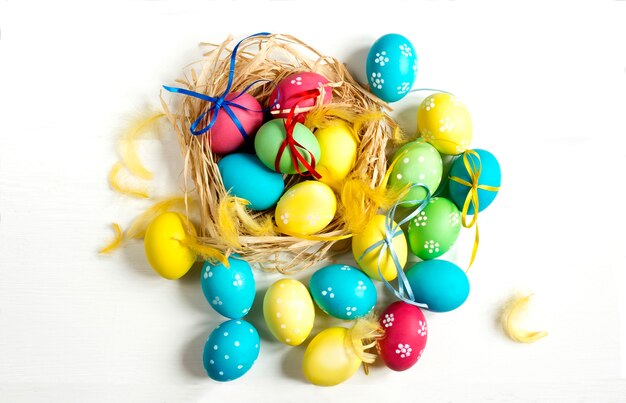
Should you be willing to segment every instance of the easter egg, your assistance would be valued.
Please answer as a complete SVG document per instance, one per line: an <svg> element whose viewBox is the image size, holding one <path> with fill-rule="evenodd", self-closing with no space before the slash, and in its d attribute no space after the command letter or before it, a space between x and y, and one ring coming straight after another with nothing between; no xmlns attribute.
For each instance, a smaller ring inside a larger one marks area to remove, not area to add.
<svg viewBox="0 0 626 403"><path fill-rule="evenodd" d="M328 86L329 81L323 76L319 74L311 72L299 72L287 76L283 78L271 94L269 100L269 105L273 117L278 118L286 118L292 108L297 107L295 114L304 114L307 112L298 112L298 109L312 107L318 102L318 98L312 98L304 100L301 99L306 92L311 90L323 88L324 94L322 104L327 104L331 102L332 98L332 87Z"/></svg>
<svg viewBox="0 0 626 403"><path fill-rule="evenodd" d="M235 320L233 319L222 323L213 330L210 335L204 346L203 359L204 367L209 377L217 381L231 381L240 377L246 373L252 366L258 357L260 349L260 338L257 330L253 325L243 320Z"/></svg>
<svg viewBox="0 0 626 403"><path fill-rule="evenodd" d="M287 233L303 234L306 235L317 233L326 227L332 220L335 214L337 206L336 198L331 188L326 184L315 181L305 181L297 184L288 189L278 202L275 211L275 218L278 229Z"/></svg>
<svg viewBox="0 0 626 403"><path fill-rule="evenodd" d="M381 37L372 45L367 56L366 69L370 89L374 95L387 102L393 102L402 99L411 89L414 83L417 72L417 56L414 48L410 41L404 36L397 34L388 34Z"/></svg>
<svg viewBox="0 0 626 403"><path fill-rule="evenodd" d="M226 154L234 151L243 145L246 139L237 126L229 114L223 108L218 111L214 124L209 131L210 145L212 151L218 154ZM230 106L231 111L238 120L250 140L254 135L263 122L263 113L262 108L258 101L252 96L246 93L232 92L225 97L226 101L230 101L240 106ZM210 113L209 122L212 117L213 112Z"/></svg>
<svg viewBox="0 0 626 403"><path fill-rule="evenodd" d="M478 212L482 211L488 207L497 196L498 191L482 189L480 186L488 186L499 187L501 183L501 173L500 166L495 156L486 150L476 149L469 152L458 158L453 162L449 176L459 178L467 182L471 183L470 174L465 165L463 157L467 157L470 167L474 166L480 169L480 175L478 178L478 187L477 191L478 199ZM450 197L461 211L462 210L468 194L472 188L450 179L449 184ZM474 215L474 206L470 202L467 214ZM478 154L479 158L473 155L472 151Z"/></svg>
<svg viewBox="0 0 626 403"><path fill-rule="evenodd" d="M382 244L364 254L367 249L373 245L385 239L385 227L386 217L383 215L376 215L366 226L362 232L354 235L352 241L352 249L354 257L361 269L371 278L377 280L381 280L379 272L379 256L382 246ZM399 263L402 267L406 264L407 258L407 244L405 236L401 228L393 221L391 226L395 231L395 235L392 240L391 244L398 258ZM390 281L397 277L397 269L388 247L384 252L380 262L380 271L385 280Z"/></svg>
<svg viewBox="0 0 626 403"><path fill-rule="evenodd" d="M429 142L440 152L447 155L456 155L465 151L469 146L472 139L473 131L471 118L467 109L464 104L457 100L455 96L444 93L436 93L426 98L420 105L418 109L417 122L418 130L422 138Z"/></svg>
<svg viewBox="0 0 626 403"><path fill-rule="evenodd" d="M416 302L428 305L428 310L436 312L445 312L453 310L457 308L463 304L469 295L469 281L465 272L454 263L448 261L435 259L416 263L406 273L407 277L415 298Z"/></svg>
<svg viewBox="0 0 626 403"><path fill-rule="evenodd" d="M324 183L331 184L336 184L346 178L355 165L358 145L356 136L352 128L346 124L336 123L334 125L320 129L314 132L320 146L321 156L319 162L314 169L322 176L319 180Z"/></svg>
<svg viewBox="0 0 626 403"><path fill-rule="evenodd" d="M194 227L182 214L174 212L165 212L156 217L150 224L147 229L144 238L144 246L147 259L152 267L158 274L167 279L178 279L188 272L196 260L196 254L190 249L180 242L184 240L189 236L188 232L194 237L196 233Z"/></svg>
<svg viewBox="0 0 626 403"><path fill-rule="evenodd" d="M248 200L250 203L247 207L253 210L263 210L268 209L274 206L284 191L284 181L281 174L269 169L254 155L238 153L226 156L219 161L218 166L225 189L235 196Z"/></svg>
<svg viewBox="0 0 626 403"><path fill-rule="evenodd" d="M306 378L309 382L319 386L331 386L339 384L352 377L359 368L362 362L358 356L351 350L347 341L348 335L348 330L341 327L332 327L324 330L315 336L308 345L303 357L303 371Z"/></svg>
<svg viewBox="0 0 626 403"><path fill-rule="evenodd" d="M267 122L259 129L255 138L254 146L258 157L269 169L276 170L275 162L282 144L284 142L287 135L283 119L275 119ZM320 159L320 146L315 136L307 127L300 123L296 123L293 132L293 137L300 146L296 145L297 151L308 163L312 165L313 160L317 163ZM292 152L288 146L285 146L279 160L279 167L278 172L290 174L297 173L292 157ZM307 168L300 162L297 163L301 173L308 172Z"/></svg>
<svg viewBox="0 0 626 403"><path fill-rule="evenodd" d="M296 346L302 343L308 336L312 329L315 316L314 306L309 293L305 286L297 280L289 279L281 279L272 284L266 292L263 303L263 312L266 324L275 338L284 343L292 346Z"/></svg>
<svg viewBox="0 0 626 403"><path fill-rule="evenodd" d="M379 321L385 332L385 337L378 341L377 347L379 355L387 367L396 371L403 371L409 369L418 361L422 354L426 345L428 332L426 320L424 314L418 307L401 301L397 301L388 306L380 316Z"/></svg>
<svg viewBox="0 0 626 403"><path fill-rule="evenodd" d="M335 264L317 270L310 279L309 288L314 301L326 313L337 318L345 320L355 319L366 315L372 310L376 302L377 294L374 284L363 272L350 266Z"/></svg>
<svg viewBox="0 0 626 403"><path fill-rule="evenodd" d="M401 188L406 185L419 184L427 186L432 194L436 191L441 181L443 170L442 158L435 148L431 145L422 141L415 141L406 144L397 151L392 161L395 162L390 175L388 185L391 187ZM403 207L413 207L426 197L426 190L420 187L413 187L403 199Z"/></svg>
<svg viewBox="0 0 626 403"><path fill-rule="evenodd" d="M431 199L428 205L414 218L409 222L408 233L408 241L411 251L418 257L423 260L433 259L442 255L448 251L454 244L460 232L461 226L460 219L461 215L457 207L450 201L442 197L436 197Z"/></svg>
<svg viewBox="0 0 626 403"><path fill-rule="evenodd" d="M231 267L227 268L221 263L212 264L207 261L204 264L202 271L201 284L202 290L210 306L223 316L233 319L241 318L248 313L253 303L256 291L254 277L250 265L244 260L237 255L232 255L227 259Z"/></svg>

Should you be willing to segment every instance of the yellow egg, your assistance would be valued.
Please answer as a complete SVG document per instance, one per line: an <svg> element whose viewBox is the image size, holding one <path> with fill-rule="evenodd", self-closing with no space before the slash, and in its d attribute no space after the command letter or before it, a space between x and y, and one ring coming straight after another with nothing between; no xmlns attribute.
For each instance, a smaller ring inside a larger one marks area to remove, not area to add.
<svg viewBox="0 0 626 403"><path fill-rule="evenodd" d="M296 346L302 343L308 336L312 329L315 316L315 312L313 302L309 293L305 286L299 281L291 279L281 279L272 284L266 292L263 303L263 312L266 323L272 334L280 341L289 345Z"/></svg>
<svg viewBox="0 0 626 403"><path fill-rule="evenodd" d="M337 205L336 198L331 188L326 184L315 181L304 181L293 186L281 197L277 204L275 212L275 220L279 230L289 233L303 234L306 235L317 233L326 227L332 220L335 214Z"/></svg>
<svg viewBox="0 0 626 403"><path fill-rule="evenodd" d="M337 183L344 179L350 172L354 166L356 159L358 144L354 133L351 127L344 123L339 123L332 126L317 130L315 134L320 146L321 154L320 160L315 168L322 177L320 181L327 184L332 184Z"/></svg>
<svg viewBox="0 0 626 403"><path fill-rule="evenodd" d="M377 280L381 280L378 270L379 255L382 247L382 244L373 249L359 260L367 248L385 238L385 221L386 217L383 215L376 215L366 226L362 232L353 236L352 243L352 249L354 257L362 270L373 279ZM385 280L390 281L397 277L397 270L388 247L380 260L380 269ZM392 243L395 252L402 267L406 264L407 258L407 243L404 233L401 232L393 238ZM392 227L396 228L397 224L394 221ZM397 227L397 231L402 231L400 227Z"/></svg>
<svg viewBox="0 0 626 403"><path fill-rule="evenodd" d="M195 229L191 223L181 214L173 212L167 212L158 216L151 222L146 231L144 239L144 244L146 256L150 264L157 273L163 277L169 279L178 279L188 272L196 260L196 254L188 248L182 245L180 241L184 240L188 236L186 230L190 231L192 235L196 234Z"/></svg>
<svg viewBox="0 0 626 403"><path fill-rule="evenodd" d="M349 348L349 343L346 339L348 335L348 330L340 327L334 327L325 330L316 335L309 344L305 352L303 360L303 371L307 380L316 385L321 386L332 386L343 382L350 378L358 369L362 362L356 354Z"/></svg>
<svg viewBox="0 0 626 403"><path fill-rule="evenodd" d="M421 136L435 147L440 153L450 155L458 155L465 151L469 148L472 138L473 131L471 117L465 105L457 100L455 96L443 93L437 93L428 97L423 101L418 109L417 118L418 130Z"/></svg>

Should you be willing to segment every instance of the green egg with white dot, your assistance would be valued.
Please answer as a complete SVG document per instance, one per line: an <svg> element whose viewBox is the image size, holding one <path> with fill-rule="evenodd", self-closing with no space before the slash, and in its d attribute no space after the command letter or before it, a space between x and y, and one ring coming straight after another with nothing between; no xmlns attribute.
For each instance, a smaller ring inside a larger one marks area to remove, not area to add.
<svg viewBox="0 0 626 403"><path fill-rule="evenodd" d="M441 181L443 169L443 165L441 156L437 150L430 144L422 141L414 141L406 144L397 151L392 160L393 167L389 177L388 186L400 188L406 185L421 184L425 186L430 190L431 194L436 191ZM419 204L420 201L426 198L426 190L420 187L416 187L411 189L403 199L402 207L413 207Z"/></svg>
<svg viewBox="0 0 626 403"><path fill-rule="evenodd" d="M414 255L423 260L427 260L437 258L447 252L455 243L459 235L461 227L461 213L453 202L443 197L434 197L429 202L427 206L409 222L408 233L408 241L410 249Z"/></svg>

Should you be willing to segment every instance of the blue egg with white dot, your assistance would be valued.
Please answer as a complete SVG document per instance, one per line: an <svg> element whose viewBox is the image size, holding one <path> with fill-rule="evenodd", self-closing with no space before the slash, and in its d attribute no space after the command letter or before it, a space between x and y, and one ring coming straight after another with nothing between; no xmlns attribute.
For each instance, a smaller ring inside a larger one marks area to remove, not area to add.
<svg viewBox="0 0 626 403"><path fill-rule="evenodd" d="M398 34L392 33L380 37L371 47L368 54L366 64L366 72L371 92L385 102L394 102L399 100L406 96L413 86L417 72L417 57L415 49L409 40L405 37Z"/></svg>
<svg viewBox="0 0 626 403"><path fill-rule="evenodd" d="M218 162L218 167L225 189L230 192L233 196L248 200L250 203L247 207L252 210L265 210L274 206L280 198L284 190L284 182L282 174L276 172L266 167L255 155L242 153L227 155Z"/></svg>
<svg viewBox="0 0 626 403"><path fill-rule="evenodd" d="M253 325L243 320L235 320L233 319L222 323L215 328L211 333L204 347L203 360L204 367L209 377L217 381L223 382L235 380L245 374L252 366L258 357L260 349L260 338L257 330Z"/></svg>
<svg viewBox="0 0 626 403"><path fill-rule="evenodd" d="M215 263L205 262L202 269L201 280L201 284L202 290L210 306L221 315L233 319L243 318L250 310L254 301L256 291L255 280L250 265L236 254L229 257L228 260L230 267L228 268L221 263Z"/></svg>
<svg viewBox="0 0 626 403"><path fill-rule="evenodd" d="M364 316L372 310L376 302L377 296L376 289L371 279L359 269L347 265L333 264L320 269L313 274L309 283L309 288L314 301L326 313L339 319L350 320Z"/></svg>
<svg viewBox="0 0 626 403"><path fill-rule="evenodd" d="M465 153L457 158L453 163L450 170L449 176L458 178L470 184L472 181L470 177L470 173L465 164L464 157L467 157L467 161L470 166L470 170L480 169L480 174L477 181L478 187L477 191L478 199L478 211L480 212L487 208L494 200L498 194L498 190L481 189L481 186L499 187L501 183L501 171L500 166L495 156L488 151L480 149L475 149ZM451 179L449 181L449 189L450 197L457 207L462 210L471 187ZM473 203L470 203L467 213L473 215L475 209ZM473 150L480 157L478 158L472 154Z"/></svg>
<svg viewBox="0 0 626 403"><path fill-rule="evenodd" d="M445 260L436 259L418 262L407 271L406 276L408 280L416 302L428 305L427 309L434 312L447 312L455 309L461 306L466 300L470 291L470 286L468 278L466 274L460 267L453 263Z"/></svg>

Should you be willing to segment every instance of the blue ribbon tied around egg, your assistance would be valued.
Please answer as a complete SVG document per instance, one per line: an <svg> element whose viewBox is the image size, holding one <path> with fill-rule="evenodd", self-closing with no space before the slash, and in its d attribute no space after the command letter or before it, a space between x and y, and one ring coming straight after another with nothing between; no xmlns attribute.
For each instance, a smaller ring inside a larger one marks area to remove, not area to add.
<svg viewBox="0 0 626 403"><path fill-rule="evenodd" d="M208 109L197 118L190 126L190 132L195 136L204 134L213 127L220 112L223 111L229 116L245 140L249 140L249 136L231 108L236 108L247 111L264 113L271 109L272 105L267 108L259 110L251 109L243 106L237 103L237 99L247 92L254 86L263 82L272 82L271 80L263 79L257 80L248 85L239 95L229 100L225 99L231 90L234 79L235 67L237 52L242 43L251 38L263 36L271 36L270 32L261 32L249 36L239 41L233 49L230 59L230 67L226 89L221 96L213 97L183 88L173 87L163 85L163 88L169 92L181 94L206 101L212 104ZM210 120L208 124L202 128L198 129L207 114L213 112ZM279 94L275 102L279 102L280 98Z"/></svg>
<svg viewBox="0 0 626 403"><path fill-rule="evenodd" d="M423 303L416 302L415 297L405 273L393 246L393 239L403 233L401 226L413 219L428 205L432 197L429 187L423 184L419 183L411 185L409 189L420 187L426 191L426 198L419 200L412 200L398 201L390 208L385 216L385 235L383 239L371 245L363 252L359 258L359 262L369 253L380 247L378 258L378 272L381 279L386 288L392 292L397 298L406 303L422 308L428 309L428 305ZM397 275L398 289L395 289L391 283L384 278L381 269L381 260L388 249L397 271ZM418 207L398 223L394 223L394 218L397 207L406 204L414 204L419 203Z"/></svg>

